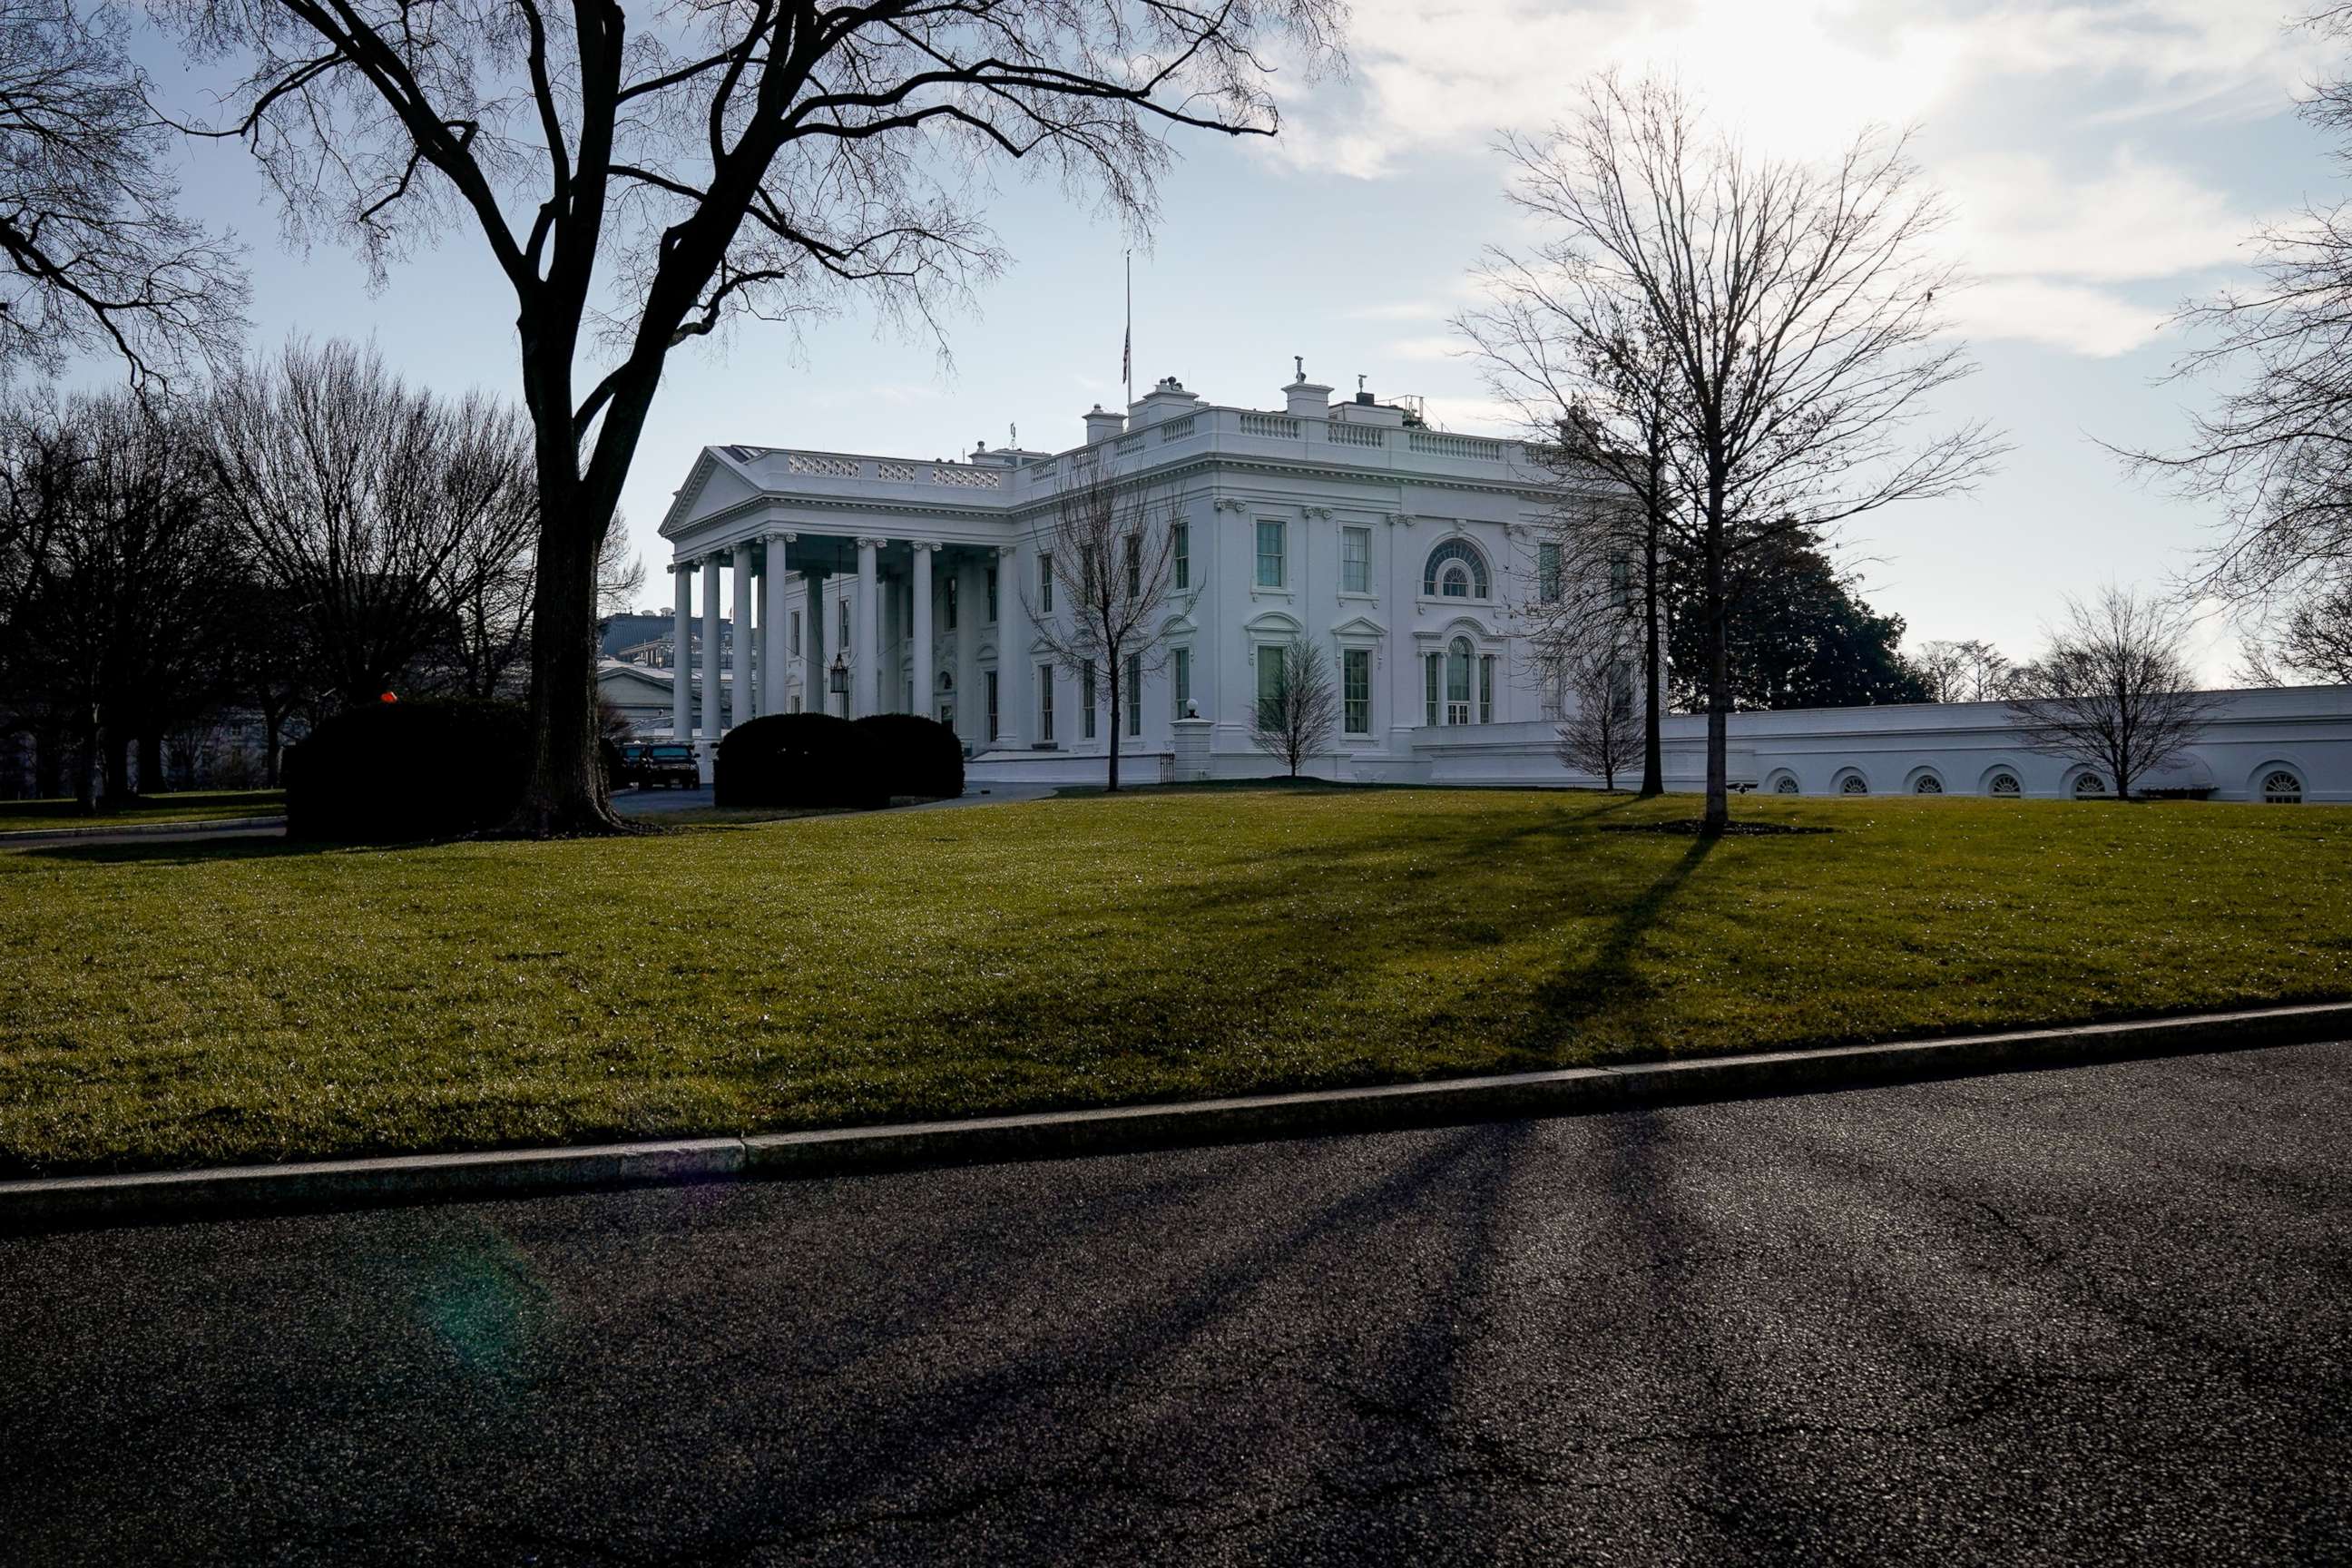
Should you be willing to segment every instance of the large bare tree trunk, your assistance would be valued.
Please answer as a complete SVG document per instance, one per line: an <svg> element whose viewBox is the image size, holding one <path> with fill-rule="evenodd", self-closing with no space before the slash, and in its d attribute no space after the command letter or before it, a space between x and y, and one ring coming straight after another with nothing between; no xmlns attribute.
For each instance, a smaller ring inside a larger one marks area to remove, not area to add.
<svg viewBox="0 0 2352 1568"><path fill-rule="evenodd" d="M550 484L543 475L541 487L543 506L533 605L530 771L512 826L517 832L541 837L615 832L627 826L612 808L598 753L595 696L594 570L602 538L591 540L565 507L583 502L580 485Z"/></svg>

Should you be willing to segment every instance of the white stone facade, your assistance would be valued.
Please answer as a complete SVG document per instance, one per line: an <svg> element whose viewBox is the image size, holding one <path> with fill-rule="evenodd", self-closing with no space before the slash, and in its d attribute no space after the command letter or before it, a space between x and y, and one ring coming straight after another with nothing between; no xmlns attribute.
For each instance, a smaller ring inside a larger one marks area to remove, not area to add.
<svg viewBox="0 0 2352 1568"><path fill-rule="evenodd" d="M1270 771L1246 731L1261 655L1301 637L1323 647L1344 698L1342 731L1312 771L1344 779L1453 784L1585 784L1555 757L1551 718L1518 615L1543 590L1543 479L1515 443L1432 431L1403 408L1362 396L1340 403L1301 374L1276 411L1208 405L1170 380L1119 414L1086 416L1087 442L1168 503L1185 531L1181 580L1170 595L1158 666L1123 714L1087 709L1070 672L1055 669L1028 617L1039 596L1040 548L1072 454L984 447L958 462L737 446L705 447L659 530L673 545L677 633L703 616L701 647L716 647L724 594L742 678L705 662L670 688L670 730L709 740L754 713L918 711L948 721L966 743L977 781L1096 782L1116 722L1127 778L1244 777ZM1999 703L1738 714L1731 722L1731 777L1749 788L1806 794L1935 792L2061 796L2074 793L2082 769L2018 748ZM2352 800L2352 688L2230 692L2211 733L2179 773L2150 783L2256 800L2284 773L2305 800ZM1669 785L1696 787L1703 720L1679 714L1666 719Z"/></svg>

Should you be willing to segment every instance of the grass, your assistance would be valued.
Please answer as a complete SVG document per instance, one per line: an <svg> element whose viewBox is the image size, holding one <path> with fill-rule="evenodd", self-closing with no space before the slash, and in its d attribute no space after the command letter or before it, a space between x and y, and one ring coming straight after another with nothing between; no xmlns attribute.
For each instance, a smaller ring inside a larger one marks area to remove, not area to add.
<svg viewBox="0 0 2352 1568"><path fill-rule="evenodd" d="M16 1173L803 1127L1493 1071L1673 1054L1825 1043L2352 994L2352 813L2334 808L1893 800L1738 802L1738 816L1834 832L1709 840L1601 827L1690 815L1695 802L1515 792L1226 790L705 827L614 840L319 851L271 841L29 848L0 860L0 1168Z"/></svg>
<svg viewBox="0 0 2352 1568"><path fill-rule="evenodd" d="M50 831L64 828L92 828L278 816L284 811L284 794L278 790L160 793L140 798L121 807L84 815L71 798L0 801L0 839L10 834Z"/></svg>

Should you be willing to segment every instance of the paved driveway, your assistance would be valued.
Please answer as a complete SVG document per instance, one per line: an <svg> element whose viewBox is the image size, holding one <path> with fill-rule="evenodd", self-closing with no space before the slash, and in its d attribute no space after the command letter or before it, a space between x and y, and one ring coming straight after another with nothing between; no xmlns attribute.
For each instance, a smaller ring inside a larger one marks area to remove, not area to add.
<svg viewBox="0 0 2352 1568"><path fill-rule="evenodd" d="M2315 1047L1646 1113L814 1183L599 1195L0 1241L0 1540L11 1563L2316 1563L2352 1561L2352 1047Z"/></svg>
<svg viewBox="0 0 2352 1568"><path fill-rule="evenodd" d="M624 816L658 819L665 813L715 805L712 786L704 785L692 789L629 789L614 796L615 807ZM972 785L962 797L891 808L898 810L933 810L1045 798L1056 793L1055 785Z"/></svg>

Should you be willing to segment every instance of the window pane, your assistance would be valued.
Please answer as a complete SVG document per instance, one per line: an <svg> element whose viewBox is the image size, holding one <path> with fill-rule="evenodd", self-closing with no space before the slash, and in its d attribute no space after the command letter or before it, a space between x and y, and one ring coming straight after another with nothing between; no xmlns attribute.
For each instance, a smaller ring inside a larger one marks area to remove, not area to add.
<svg viewBox="0 0 2352 1568"><path fill-rule="evenodd" d="M1343 728L1348 734L1370 734L1370 649L1350 648L1343 653L1344 720Z"/></svg>
<svg viewBox="0 0 2352 1568"><path fill-rule="evenodd" d="M1485 656L1479 659L1479 722L1484 723L1493 722L1493 715L1495 659L1493 656Z"/></svg>
<svg viewBox="0 0 2352 1568"><path fill-rule="evenodd" d="M1370 593L1370 530L1350 527L1343 531L1342 591L1354 593Z"/></svg>
<svg viewBox="0 0 2352 1568"><path fill-rule="evenodd" d="M1172 586L1181 590L1189 588L1189 525L1182 522L1172 524Z"/></svg>
<svg viewBox="0 0 2352 1568"><path fill-rule="evenodd" d="M1038 556L1038 600L1041 613L1050 614L1054 607L1054 577L1051 552L1041 552Z"/></svg>
<svg viewBox="0 0 2352 1568"><path fill-rule="evenodd" d="M1127 732L1131 737L1139 735L1141 727L1141 694L1142 674L1139 656L1130 656L1127 662L1125 687L1125 703L1127 717Z"/></svg>
<svg viewBox="0 0 2352 1568"><path fill-rule="evenodd" d="M1538 545L1538 591L1540 599L1547 603L1558 602L1561 595L1561 550L1558 542L1543 542Z"/></svg>
<svg viewBox="0 0 2352 1568"><path fill-rule="evenodd" d="M999 672L991 669L985 674L986 695L986 734L989 741L993 742L999 737Z"/></svg>
<svg viewBox="0 0 2352 1568"><path fill-rule="evenodd" d="M1181 718L1186 716L1186 708L1192 695L1191 687L1190 651L1186 648L1178 648L1172 651L1171 685L1175 717Z"/></svg>
<svg viewBox="0 0 2352 1568"><path fill-rule="evenodd" d="M1441 655L1432 654L1425 658L1425 722L1432 727L1439 723Z"/></svg>
<svg viewBox="0 0 2352 1568"><path fill-rule="evenodd" d="M1281 587L1285 580L1285 525L1282 521L1261 520L1256 523L1257 554L1257 585L1266 587Z"/></svg>
<svg viewBox="0 0 2352 1568"><path fill-rule="evenodd" d="M999 618L999 571L994 565L986 568L985 582L988 623L994 624Z"/></svg>
<svg viewBox="0 0 2352 1568"><path fill-rule="evenodd" d="M1048 664L1039 666L1037 670L1039 697L1039 741L1050 742L1055 738L1054 726L1054 667Z"/></svg>
<svg viewBox="0 0 2352 1568"><path fill-rule="evenodd" d="M1096 711L1097 700L1096 668L1092 661L1087 661L1083 667L1081 681L1082 734L1085 739L1094 739L1097 731Z"/></svg>

